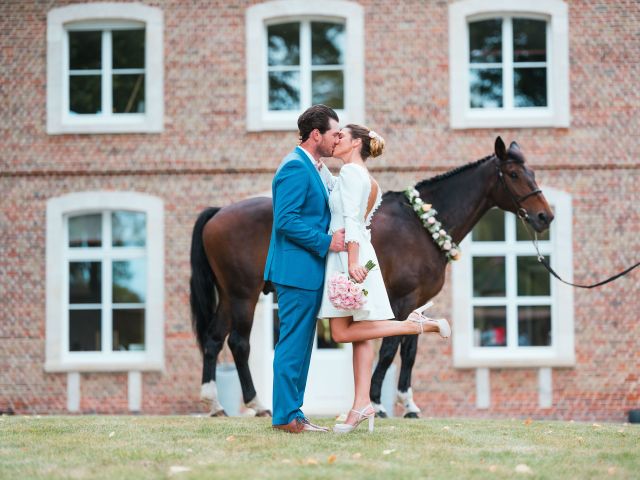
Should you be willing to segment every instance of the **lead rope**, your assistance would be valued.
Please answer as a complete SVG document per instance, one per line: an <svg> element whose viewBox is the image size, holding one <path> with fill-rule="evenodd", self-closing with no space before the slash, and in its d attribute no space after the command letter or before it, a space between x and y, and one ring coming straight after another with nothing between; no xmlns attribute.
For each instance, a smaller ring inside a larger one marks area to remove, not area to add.
<svg viewBox="0 0 640 480"><path fill-rule="evenodd" d="M617 279L618 278L627 274L640 265L640 262L639 262L623 271L607 279L591 285L581 285L565 281L553 270L544 256L540 252L538 243L537 232L533 231L533 236L529 225L526 221L528 216L526 212L522 216L519 211L517 216L522 222L526 230L530 236L537 253L537 260L557 279L563 283L575 287L589 289L603 285Z"/></svg>

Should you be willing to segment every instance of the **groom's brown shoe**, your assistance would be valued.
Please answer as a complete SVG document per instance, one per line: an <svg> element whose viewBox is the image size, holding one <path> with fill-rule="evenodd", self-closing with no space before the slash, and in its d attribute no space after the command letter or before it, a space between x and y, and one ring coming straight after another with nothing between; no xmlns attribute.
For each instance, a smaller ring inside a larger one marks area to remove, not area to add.
<svg viewBox="0 0 640 480"><path fill-rule="evenodd" d="M304 424L300 420L300 419L296 417L290 422L288 424L274 425L272 427L279 430L284 431L288 433L301 433L304 429Z"/></svg>
<svg viewBox="0 0 640 480"><path fill-rule="evenodd" d="M300 419L300 420L303 425L303 431L312 432L321 432L328 433L329 429L328 428L317 425L310 422L308 418L304 417Z"/></svg>

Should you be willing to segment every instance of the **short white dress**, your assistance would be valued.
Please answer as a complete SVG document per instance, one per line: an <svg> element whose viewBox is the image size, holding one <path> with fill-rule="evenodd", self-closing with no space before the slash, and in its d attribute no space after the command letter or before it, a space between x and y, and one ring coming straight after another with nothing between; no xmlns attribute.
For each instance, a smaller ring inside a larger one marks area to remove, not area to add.
<svg viewBox="0 0 640 480"><path fill-rule="evenodd" d="M329 198L329 205L331 213L329 235L342 228L345 228L345 242L357 242L359 246L359 264L363 266L371 259L376 265L368 274L363 284L368 293L365 304L359 310L340 310L333 306L328 295L328 284L331 277L337 272L348 273L348 252L331 252L327 253L324 287L322 303L317 318L327 318L353 316L354 321L367 320L382 320L394 318L376 254L371 241L370 223L382 200L381 188L378 188L377 197L369 214L365 218L368 201L371 190L371 181L368 171L362 166L355 164L345 164L341 169L338 177L334 177L329 174L328 169L320 173L330 191Z"/></svg>

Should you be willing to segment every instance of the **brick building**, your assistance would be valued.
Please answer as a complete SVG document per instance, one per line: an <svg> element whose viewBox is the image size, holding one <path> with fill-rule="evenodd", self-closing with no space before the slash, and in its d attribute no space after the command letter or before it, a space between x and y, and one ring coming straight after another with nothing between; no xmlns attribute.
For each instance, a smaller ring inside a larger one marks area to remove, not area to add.
<svg viewBox="0 0 640 480"><path fill-rule="evenodd" d="M588 0L328 1L153 1L138 3L43 2L0 1L0 410L21 413L100 412L185 413L204 410L198 404L201 358L191 330L189 304L189 254L191 230L199 211L268 190L276 166L296 142L295 118L311 102L334 105L343 121L364 122L386 137L386 153L372 162L372 170L385 190L395 190L492 153L495 136L518 141L557 217L541 245L560 274L586 284L637 262L640 249L640 119L640 6L637 1ZM597 290L572 290L551 279L536 266L533 248L523 237L512 215L492 209L462 246L464 258L449 268L445 287L435 300L440 312L452 319L453 341L421 338L412 382L415 401L428 416L522 416L623 421L629 409L640 408L640 279L637 272ZM351 399L342 390L323 398L339 378L349 385L350 351L346 348L317 348L310 378L309 405L317 413L338 413ZM260 299L252 337L252 368L260 398L269 404L273 305L270 296Z"/></svg>

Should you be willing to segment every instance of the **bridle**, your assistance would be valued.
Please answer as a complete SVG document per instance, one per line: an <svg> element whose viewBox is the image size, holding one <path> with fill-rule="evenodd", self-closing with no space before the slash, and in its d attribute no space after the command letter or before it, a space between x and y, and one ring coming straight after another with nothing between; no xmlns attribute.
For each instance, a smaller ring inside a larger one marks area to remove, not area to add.
<svg viewBox="0 0 640 480"><path fill-rule="evenodd" d="M522 220L528 220L528 214L526 210L522 205L523 202L530 197L535 195L542 194L541 188L537 188L522 196L516 196L508 186L505 180L501 165L508 163L516 163L512 160L508 160L504 161L500 161L496 166L497 175L504 189L508 194L510 196L516 207L516 215Z"/></svg>
<svg viewBox="0 0 640 480"><path fill-rule="evenodd" d="M625 275L640 265L640 261L623 271L604 280L590 285L577 284L563 280L552 268L549 263L541 253L539 249L537 233L534 229L533 233L529 223L529 216L526 210L522 205L523 201L532 196L542 193L541 189L537 188L526 194L518 197L510 190L504 178L504 173L501 168L501 165L507 163L514 163L514 160L498 161L496 168L498 177L504 189L511 198L515 205L518 218L522 221L524 227L530 236L537 253L537 259L554 277L563 283L575 287L589 289L603 285Z"/></svg>

